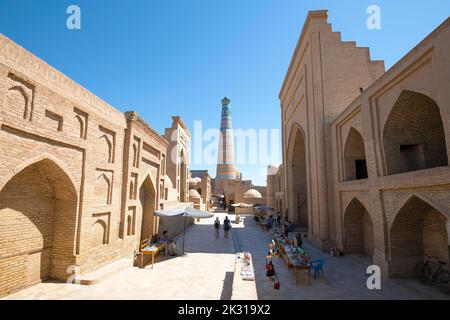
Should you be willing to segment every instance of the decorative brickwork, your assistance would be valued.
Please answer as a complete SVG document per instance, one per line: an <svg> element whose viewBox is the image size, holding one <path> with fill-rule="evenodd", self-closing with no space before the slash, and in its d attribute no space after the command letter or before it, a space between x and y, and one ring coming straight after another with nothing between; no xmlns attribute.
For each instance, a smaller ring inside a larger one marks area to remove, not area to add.
<svg viewBox="0 0 450 320"><path fill-rule="evenodd" d="M152 215L156 208L178 206L177 198L160 196L159 191L165 189L164 184L165 169L173 159L167 156L169 143L134 112L123 114L7 38L0 36L0 296L49 278L64 281L69 277L68 266L78 266L84 275L120 258L133 258L141 240L158 231L159 220ZM183 221L170 221L168 227L177 232L183 227ZM183 153L189 159L188 136L183 141ZM178 148L180 141L175 139L171 147ZM180 180L175 171L174 180ZM177 116L177 123L183 122Z"/></svg>
<svg viewBox="0 0 450 320"><path fill-rule="evenodd" d="M327 11L310 12L305 24L280 93L283 136L283 164L268 183L272 183L269 202L275 203L284 216L300 225L302 211L298 205L300 191L306 189L308 217L308 236L321 248L337 247L346 253L371 256L373 263L380 266L384 275L394 277L414 277L416 265L424 261L425 255L434 255L444 262L449 262L450 204L450 168L448 163L450 147L450 71L450 33L449 18L388 71L384 73L383 62L371 61L367 48L357 48L354 43L341 41L339 33L333 31L327 21ZM298 170L305 165L307 170Z"/></svg>

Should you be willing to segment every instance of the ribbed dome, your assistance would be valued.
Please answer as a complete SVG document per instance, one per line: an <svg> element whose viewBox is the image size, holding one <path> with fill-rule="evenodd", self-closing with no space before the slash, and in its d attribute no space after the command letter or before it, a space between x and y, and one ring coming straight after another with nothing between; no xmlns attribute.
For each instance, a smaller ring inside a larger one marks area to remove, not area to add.
<svg viewBox="0 0 450 320"><path fill-rule="evenodd" d="M196 190L192 189L190 190L189 191L189 198L194 199L201 199L201 196L200 195Z"/></svg>
<svg viewBox="0 0 450 320"><path fill-rule="evenodd" d="M262 195L258 191L254 189L251 189L246 192L245 191L244 198L262 198Z"/></svg>

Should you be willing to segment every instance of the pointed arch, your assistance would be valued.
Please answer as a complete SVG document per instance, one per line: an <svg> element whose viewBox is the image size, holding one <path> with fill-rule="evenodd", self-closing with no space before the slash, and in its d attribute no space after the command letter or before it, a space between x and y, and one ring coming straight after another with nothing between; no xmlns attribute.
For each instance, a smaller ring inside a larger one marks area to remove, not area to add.
<svg viewBox="0 0 450 320"><path fill-rule="evenodd" d="M77 115L74 117L78 120L79 126L79 130L80 134L79 135L81 139L84 139L85 137L85 126L83 117L81 115Z"/></svg>
<svg viewBox="0 0 450 320"><path fill-rule="evenodd" d="M91 243L90 243L92 247L96 247L107 244L108 242L108 227L106 222L102 219L97 219L93 224L91 228Z"/></svg>
<svg viewBox="0 0 450 320"><path fill-rule="evenodd" d="M141 185L139 191L140 208L139 212L141 224L141 240L148 239L152 235L157 232L156 217L154 216L154 212L157 207L157 191L156 187L151 178L150 174L148 174Z"/></svg>
<svg viewBox="0 0 450 320"><path fill-rule="evenodd" d="M23 87L19 86L14 86L9 89L10 92L17 92L22 96L23 100L23 109L24 107L23 115L23 119L27 119L29 115L29 99L28 95Z"/></svg>
<svg viewBox="0 0 450 320"><path fill-rule="evenodd" d="M373 221L368 211L359 199L354 197L347 207L344 214L344 251L348 254L360 254L372 257L374 254L374 232Z"/></svg>
<svg viewBox="0 0 450 320"><path fill-rule="evenodd" d="M112 143L109 137L105 134L99 138L100 142L100 157L101 161L108 163L112 163Z"/></svg>
<svg viewBox="0 0 450 320"><path fill-rule="evenodd" d="M394 174L431 168L448 165L448 159L444 128L439 106L434 100L424 94L412 91L403 90L394 105L385 124L383 132L383 147L386 170L387 174Z"/></svg>
<svg viewBox="0 0 450 320"><path fill-rule="evenodd" d="M288 181L289 217L296 224L305 229L309 229L309 223L310 219L309 215L308 204L309 199L307 186L308 182L307 169L307 155L305 135L303 130L299 124L295 123L292 128L290 133L289 140L287 159Z"/></svg>
<svg viewBox="0 0 450 320"><path fill-rule="evenodd" d="M5 173L0 179L0 190L2 190L7 183L18 173L27 167L35 163L42 162L40 161L47 160L53 162L57 166L61 168L73 186L77 185L76 181L69 168L65 163L51 154L47 153L44 153L34 157L31 157L17 165L12 169Z"/></svg>
<svg viewBox="0 0 450 320"><path fill-rule="evenodd" d="M431 207L440 212L448 219L450 220L450 208L445 207L438 204L431 199L421 194L417 193L413 193L413 194L408 197L408 198L404 200L398 208L399 208L395 216L400 212L401 208L405 207L406 204L414 197L419 199L425 203L426 203Z"/></svg>
<svg viewBox="0 0 450 320"><path fill-rule="evenodd" d="M423 263L426 256L434 256L447 263L446 269L448 268L449 258L449 247L447 227L448 216L420 197L413 195L408 199L395 216L389 232L390 240L389 276L399 278L407 278L416 277L416 269L417 265Z"/></svg>
<svg viewBox="0 0 450 320"><path fill-rule="evenodd" d="M109 178L106 174L102 173L102 174L98 176L95 182L94 191L96 197L96 201L98 205L107 205L111 204L111 182Z"/></svg>
<svg viewBox="0 0 450 320"><path fill-rule="evenodd" d="M75 187L68 172L51 159L44 158L35 162L28 161L16 167L15 174L2 184L0 195L0 256L5 257L1 262L18 275L0 279L0 295L4 294L3 290L12 290L30 285L42 280L52 278L62 280L67 278L66 270L68 266L74 264L75 260L76 227L78 208L78 195Z"/></svg>
<svg viewBox="0 0 450 320"><path fill-rule="evenodd" d="M352 127L351 127L346 140L344 150L344 176L346 181L366 179L368 178L367 166L365 150L365 146L363 138L359 131Z"/></svg>

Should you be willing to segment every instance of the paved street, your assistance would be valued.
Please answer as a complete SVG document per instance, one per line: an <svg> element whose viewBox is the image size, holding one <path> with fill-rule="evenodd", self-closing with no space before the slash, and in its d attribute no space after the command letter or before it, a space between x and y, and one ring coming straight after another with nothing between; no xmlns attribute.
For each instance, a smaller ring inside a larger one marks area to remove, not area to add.
<svg viewBox="0 0 450 320"><path fill-rule="evenodd" d="M311 286L307 287L307 272L301 273L299 286L297 287L294 271L287 268L285 261L281 258L274 257L273 262L281 284L280 291L273 290L273 284L265 275L265 259L268 249L268 244L271 239L268 232L263 232L261 226L255 223L251 217L247 217L244 222L245 228L234 228L234 234L241 251L245 250L251 252L254 259L257 291L259 299L292 299L296 300L317 299L435 299L450 299L450 295L443 294L433 287L421 283L415 280L406 280L388 279L382 280L382 290L368 291L366 284L367 278L366 274L367 264L357 257L332 257L328 254L318 250L306 241L304 241L304 248L310 255L312 259L323 258L325 262L325 278L316 279L312 278Z"/></svg>
<svg viewBox="0 0 450 320"><path fill-rule="evenodd" d="M220 239L215 239L212 225L213 219L204 220L196 224L189 229L186 236L186 253L185 257L166 258L158 257L153 271L149 265L144 269L130 268L116 274L97 284L90 286L82 286L53 283L39 284L6 297L6 299L180 299L204 299L209 300L230 299L232 294L234 263L234 252L246 250L253 255L255 268L257 299L429 299L450 299L450 296L442 294L435 288L424 285L414 280L383 280L381 291L369 291L366 286L365 263L353 257L335 258L317 250L307 243L305 247L313 258L325 258L325 279L312 279L312 285L308 288L305 276L301 277L300 285L296 287L294 274L281 258L274 258L274 264L281 282L281 289L275 292L272 282L265 275L265 257L267 253L270 236L250 217L245 217L240 225L233 224L232 238L224 239L222 230ZM225 214L217 211L216 215L223 219ZM182 240L178 238L180 248ZM248 299L256 299L249 295Z"/></svg>

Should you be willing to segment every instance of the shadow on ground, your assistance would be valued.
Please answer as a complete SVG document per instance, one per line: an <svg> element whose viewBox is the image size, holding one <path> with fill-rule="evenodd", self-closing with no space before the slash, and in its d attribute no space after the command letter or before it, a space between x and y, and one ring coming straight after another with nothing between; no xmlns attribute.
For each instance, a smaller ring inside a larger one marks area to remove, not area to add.
<svg viewBox="0 0 450 320"><path fill-rule="evenodd" d="M269 249L268 245L271 240L269 232L263 230L259 223L255 222L251 216L244 216L243 227L239 228L233 228L233 235L237 251L247 251L252 254L254 262L257 294L259 299L288 299L299 300L312 299L329 300L360 299L369 300L373 299L406 300L419 299L450 300L450 296L442 293L440 289L414 279L382 279L382 290L368 290L367 285L368 276L366 273L368 265L367 259L356 256L333 257L328 254L317 249L308 240L304 240L304 247L313 260L320 258L325 259L325 278L314 279L312 274L311 286L307 286L307 272L303 270L300 276L300 282L298 287L296 283L294 269L289 269L282 258L274 257L273 262L281 283L281 290L273 290L273 282L267 277L265 268L266 258Z"/></svg>

